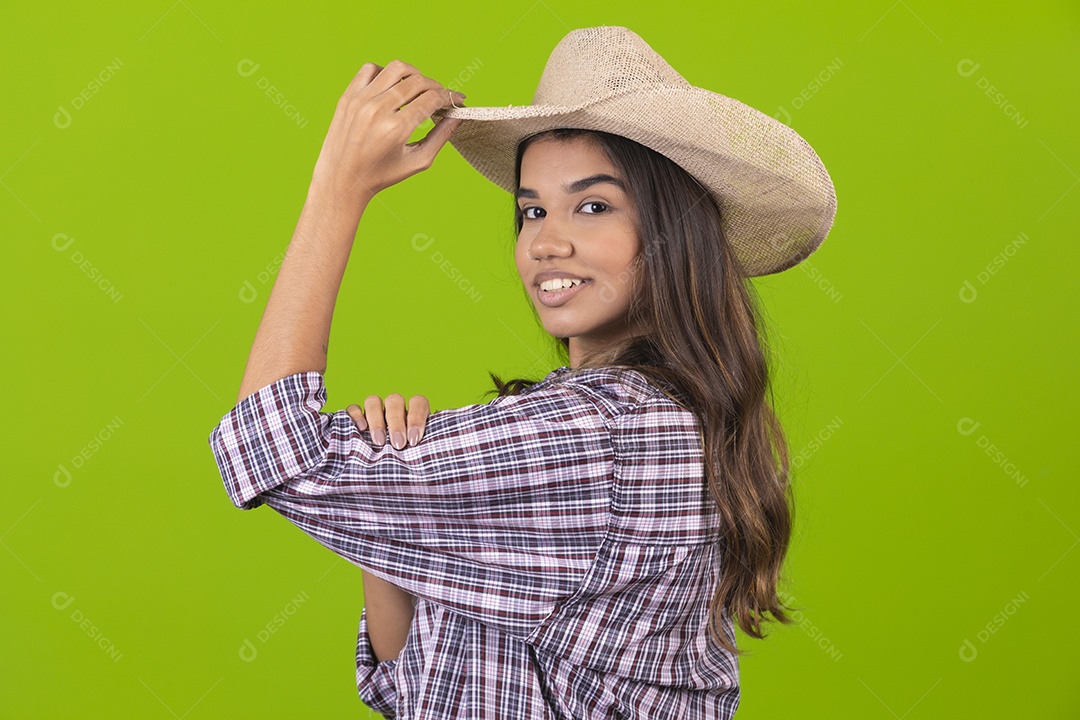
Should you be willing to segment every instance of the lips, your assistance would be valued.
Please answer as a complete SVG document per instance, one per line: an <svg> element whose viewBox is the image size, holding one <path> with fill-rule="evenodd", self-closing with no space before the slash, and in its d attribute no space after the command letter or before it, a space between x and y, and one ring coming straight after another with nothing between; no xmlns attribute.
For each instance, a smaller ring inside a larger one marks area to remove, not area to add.
<svg viewBox="0 0 1080 720"><path fill-rule="evenodd" d="M543 290L537 285L536 291L539 302L548 307L556 307L565 303L578 293L591 286L592 280L585 280L577 285L552 292L547 292Z"/></svg>

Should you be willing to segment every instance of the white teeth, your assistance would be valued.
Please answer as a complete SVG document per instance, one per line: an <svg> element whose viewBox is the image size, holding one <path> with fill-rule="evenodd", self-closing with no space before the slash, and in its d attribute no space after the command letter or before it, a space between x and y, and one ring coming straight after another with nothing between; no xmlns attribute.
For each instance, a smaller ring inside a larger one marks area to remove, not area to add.
<svg viewBox="0 0 1080 720"><path fill-rule="evenodd" d="M540 285L541 289L548 292L554 292L569 287L581 284L585 280L562 278L542 282Z"/></svg>

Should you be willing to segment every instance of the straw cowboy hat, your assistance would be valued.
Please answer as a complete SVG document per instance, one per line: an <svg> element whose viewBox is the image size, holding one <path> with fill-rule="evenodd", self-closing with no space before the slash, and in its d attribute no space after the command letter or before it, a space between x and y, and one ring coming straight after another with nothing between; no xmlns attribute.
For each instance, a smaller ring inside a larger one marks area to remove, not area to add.
<svg viewBox="0 0 1080 720"><path fill-rule="evenodd" d="M625 27L603 26L572 30L556 45L548 60L530 106L440 108L432 116L436 121L445 116L463 120L449 141L474 168L501 188L513 193L516 150L520 141L536 133L556 127L586 128L624 136L663 154L689 172L713 196L721 211L724 231L747 277L778 273L804 260L824 241L835 217L836 199L832 181L818 155L800 135L776 119L727 96L691 85L640 37Z"/></svg>

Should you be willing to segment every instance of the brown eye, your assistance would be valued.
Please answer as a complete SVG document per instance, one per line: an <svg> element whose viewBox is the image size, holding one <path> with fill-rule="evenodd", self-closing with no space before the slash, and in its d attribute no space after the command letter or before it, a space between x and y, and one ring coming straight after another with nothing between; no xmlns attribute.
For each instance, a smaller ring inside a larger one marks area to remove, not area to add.
<svg viewBox="0 0 1080 720"><path fill-rule="evenodd" d="M598 212L590 212L585 214L599 214L606 210L608 206L604 203L600 201L590 201L585 203L582 207L596 206L597 205L601 206L602 210Z"/></svg>

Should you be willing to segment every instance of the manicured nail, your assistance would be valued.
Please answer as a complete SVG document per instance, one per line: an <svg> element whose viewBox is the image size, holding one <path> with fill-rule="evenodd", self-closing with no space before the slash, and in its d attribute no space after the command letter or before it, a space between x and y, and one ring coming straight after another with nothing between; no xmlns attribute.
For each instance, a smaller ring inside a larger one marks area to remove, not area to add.
<svg viewBox="0 0 1080 720"><path fill-rule="evenodd" d="M381 429L372 429L372 436L373 442L377 445L385 445L386 438L385 435L385 431Z"/></svg>
<svg viewBox="0 0 1080 720"><path fill-rule="evenodd" d="M415 427L408 427L408 444L411 446L415 446L419 440L419 428Z"/></svg>
<svg viewBox="0 0 1080 720"><path fill-rule="evenodd" d="M405 434L400 431L395 431L391 433L392 441L392 445L397 449L402 449L405 445L406 437L405 439Z"/></svg>

